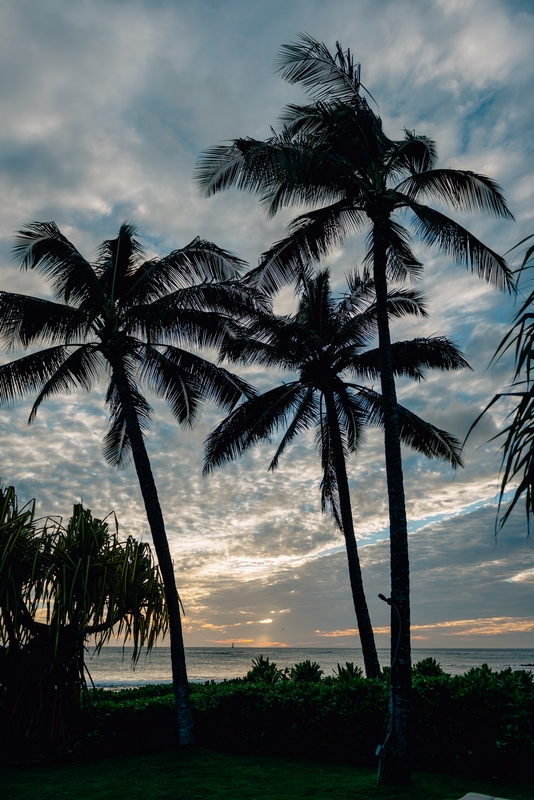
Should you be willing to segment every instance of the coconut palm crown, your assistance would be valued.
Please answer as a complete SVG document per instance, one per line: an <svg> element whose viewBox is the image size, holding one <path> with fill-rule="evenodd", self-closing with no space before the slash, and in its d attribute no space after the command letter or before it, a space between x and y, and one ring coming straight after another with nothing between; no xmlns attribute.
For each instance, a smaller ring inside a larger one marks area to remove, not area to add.
<svg viewBox="0 0 534 800"><path fill-rule="evenodd" d="M106 402L110 413L110 426L103 442L103 453L109 464L121 466L132 455L164 584L169 615L174 688L181 744L191 743L193 736L179 603L172 561L159 499L144 440L152 410L141 390L143 384L165 400L177 421L184 425L193 425L205 400L213 400L228 410L252 390L248 384L189 349L219 345L234 331L236 315L246 316L257 302L237 278L243 262L231 253L199 238L163 258L145 259L133 225L124 222L116 238L104 241L93 264L86 260L52 222L34 222L19 232L14 245L14 256L21 268L36 270L52 283L54 301L0 291L0 339L8 349L30 348L33 352L0 367L0 402L8 405L31 394L36 396L29 418L31 423L43 401L52 396L81 388L89 391L103 375L107 380Z"/></svg>
<svg viewBox="0 0 534 800"><path fill-rule="evenodd" d="M321 503L323 510L329 504L336 522L345 538L351 588L367 677L379 677L381 673L362 578L353 521L346 462L350 454L357 452L368 426L384 426L384 413L381 395L367 384L379 380L379 350L369 347L377 333L377 312L372 283L351 275L348 294L336 298L330 289L329 272L325 270L302 281L302 293L297 312L292 316L258 315L244 335L228 342L223 353L232 360L248 365L276 366L299 376L240 404L207 438L204 473L239 455L258 442L267 439L277 430L285 430L269 467L275 469L281 455L298 434L313 428L322 466ZM421 380L428 369L461 369L469 365L452 342L445 338L434 337L393 343L392 352L395 374ZM448 433L424 421L406 408L399 406L402 441L426 456L444 458L455 467L461 464L459 442ZM399 318L407 314L426 315L419 292L399 289L388 296L388 315Z"/></svg>

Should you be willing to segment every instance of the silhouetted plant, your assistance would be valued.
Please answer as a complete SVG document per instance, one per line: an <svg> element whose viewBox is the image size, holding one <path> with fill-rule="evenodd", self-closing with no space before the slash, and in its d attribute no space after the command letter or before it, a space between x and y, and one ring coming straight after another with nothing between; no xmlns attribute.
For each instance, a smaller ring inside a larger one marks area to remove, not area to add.
<svg viewBox="0 0 534 800"><path fill-rule="evenodd" d="M440 664L432 657L428 657L416 663L412 668L413 675L425 677L437 677L445 674Z"/></svg>
<svg viewBox="0 0 534 800"><path fill-rule="evenodd" d="M317 662L312 662L308 659L295 665L290 669L289 676L293 682L316 683L320 682L323 671Z"/></svg>
<svg viewBox="0 0 534 800"><path fill-rule="evenodd" d="M512 398L518 401L515 409L507 415L505 427L492 440L506 437L502 447L501 482L497 522L499 529L503 526L522 496L525 498L525 507L528 527L534 512L534 314L534 289L527 296L513 319L513 326L500 343L492 360L493 363L510 350L514 351L515 365L512 383L508 389L495 395L470 428L468 436L484 414L501 399ZM522 263L519 269L518 280L522 277L525 270L534 268L534 244L526 249ZM518 483L509 506L499 521L500 510L505 492L510 483ZM532 234L519 242L512 251L534 237Z"/></svg>
<svg viewBox="0 0 534 800"><path fill-rule="evenodd" d="M49 521L39 528L34 518L34 502L19 510L13 486L0 491L0 641L3 645L0 676L0 716L4 732L12 739L36 736L50 745L65 744L79 720L80 698L86 687L84 656L85 645L91 637L97 653L113 634L133 643L133 663L138 660L142 648L151 649L158 637L164 635L168 626L168 613L162 581L148 544L136 542L132 537L119 541L117 522L112 530L106 521L93 518L89 510L77 504L66 527Z"/></svg>
<svg viewBox="0 0 534 800"><path fill-rule="evenodd" d="M110 414L110 426L103 442L103 456L112 466L123 466L131 456L134 462L166 594L168 606L172 669L180 743L187 744L194 740L178 594L163 516L144 438L153 410L140 390L143 384L166 400L178 423L193 426L204 402L211 399L230 411L242 396L253 392L248 384L193 352L196 347L218 346L234 330L235 316L244 315L259 302L258 292L253 293L236 280L243 262L231 253L199 238L163 258L145 259L133 225L123 223L116 238L102 242L95 263L88 263L52 222L35 222L20 231L15 241L14 254L21 268L35 270L51 282L56 302L0 291L0 338L9 350L31 348L34 352L0 367L0 403L10 404L36 392L37 396L28 421L32 422L43 401L58 394L82 388L89 391L101 375L108 378L106 401Z"/></svg>
<svg viewBox="0 0 534 800"><path fill-rule="evenodd" d="M372 282L349 276L349 292L336 297L331 289L328 269L314 276L302 278L298 309L295 315L256 314L245 332L228 341L223 350L224 356L237 363L276 366L299 376L240 404L206 439L205 473L240 455L281 428L284 433L269 468L274 469L287 446L302 432L313 428L322 466L321 507L330 506L334 519L344 535L352 596L367 677L379 677L381 673L363 582L354 527L347 469L348 457L359 450L367 426L384 426L383 399L370 383L380 378L379 350L370 346L377 333L377 308ZM421 381L429 369L452 370L466 368L467 362L451 341L440 336L391 343L391 354L395 374ZM453 436L423 420L403 406L399 406L402 441L424 455L448 460L455 467L460 464L460 444ZM392 318L400 318L410 314L425 316L425 310L421 295L411 290L399 289L388 294L387 311Z"/></svg>
<svg viewBox="0 0 534 800"><path fill-rule="evenodd" d="M244 137L209 149L199 158L198 181L208 196L232 186L257 193L270 216L285 206L309 207L289 224L288 235L263 254L260 265L252 274L258 285L274 291L344 244L348 237L368 227L366 263L374 279L377 295L381 385L384 407L384 434L390 527L391 581L392 733L388 745L387 778L399 783L409 782L408 736L411 678L410 611L408 537L401 450L401 422L398 407L387 310L388 284L421 275L422 264L413 252L411 234L403 222L408 211L417 238L425 245L434 246L488 281L502 288L513 289L512 275L504 259L481 242L457 222L424 202L432 200L468 214L481 211L500 218L513 219L497 182L468 170L438 168L435 142L406 129L402 140L391 140L385 135L381 120L361 95L360 70L349 50L344 51L338 42L333 56L326 46L305 33L296 42L282 47L276 61L278 72L290 83L301 83L313 100L310 105L289 105L282 114L283 127L264 142Z"/></svg>
<svg viewBox="0 0 534 800"><path fill-rule="evenodd" d="M247 672L246 680L251 683L257 683L259 682L271 685L281 680L281 670L278 669L276 663L270 662L269 657L265 657L261 654L257 658L252 660L253 668Z"/></svg>
<svg viewBox="0 0 534 800"><path fill-rule="evenodd" d="M343 684L350 685L358 682L363 679L363 671L359 666L355 666L352 662L346 662L344 667L338 663L335 672L335 676L336 680Z"/></svg>

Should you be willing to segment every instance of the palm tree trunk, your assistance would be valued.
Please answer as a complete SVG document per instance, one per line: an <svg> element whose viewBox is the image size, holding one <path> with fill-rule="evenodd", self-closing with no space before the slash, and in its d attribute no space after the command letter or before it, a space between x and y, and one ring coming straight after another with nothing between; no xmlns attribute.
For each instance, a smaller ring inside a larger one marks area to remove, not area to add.
<svg viewBox="0 0 534 800"><path fill-rule="evenodd" d="M387 258L385 238L380 229L382 220L378 218L374 220L373 241L374 277L376 295L381 381L384 415L384 436L390 527L391 613L391 696L389 728L390 732L386 746L383 770L384 779L391 783L404 784L410 782L409 751L409 727L411 696L410 592L407 525L400 438L400 425L391 352L391 344L387 306Z"/></svg>
<svg viewBox="0 0 534 800"><path fill-rule="evenodd" d="M325 392L324 394L337 483L341 518L345 540L353 602L356 614L366 674L367 678L376 678L381 676L381 670L376 649L374 636L364 590L360 564L354 530L348 481L344 454L333 393Z"/></svg>
<svg viewBox="0 0 534 800"><path fill-rule="evenodd" d="M134 462L164 586L169 614L169 625L173 684L180 746L189 745L194 742L194 730L187 675L179 599L176 585L172 560L156 486L124 366L121 358L109 358L124 413L127 433L130 440Z"/></svg>

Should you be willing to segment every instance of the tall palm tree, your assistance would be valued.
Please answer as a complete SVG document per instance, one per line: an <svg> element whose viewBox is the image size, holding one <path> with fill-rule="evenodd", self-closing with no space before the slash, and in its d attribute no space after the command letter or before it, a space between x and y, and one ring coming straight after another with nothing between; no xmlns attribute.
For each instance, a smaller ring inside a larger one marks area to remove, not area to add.
<svg viewBox="0 0 534 800"><path fill-rule="evenodd" d="M298 374L297 378L248 400L236 408L207 438L204 472L240 455L257 442L269 438L276 429L284 428L285 432L270 465L274 470L282 453L300 432L314 427L322 466L321 502L323 510L328 502L345 539L351 589L367 676L373 678L381 674L362 578L353 521L346 462L349 455L359 448L365 426L385 424L381 395L360 382L379 379L379 351L368 346L377 333L377 311L371 282L350 277L348 295L335 299L330 289L329 274L326 270L302 281L302 294L296 315L283 317L260 314L242 337L234 339L224 348L224 354L233 361L273 366ZM460 369L469 365L451 342L442 338L427 338L392 344L393 367L395 374L421 379L428 368ZM460 464L460 444L455 438L399 406L401 440L426 455L444 458L455 467ZM392 318L410 314L426 314L418 292L398 290L388 296L387 311Z"/></svg>
<svg viewBox="0 0 534 800"><path fill-rule="evenodd" d="M52 396L79 388L89 391L103 372L109 375L106 400L110 413L110 426L103 442L103 454L110 465L123 465L132 455L165 589L169 614L172 669L180 744L189 744L194 736L188 688L179 599L163 516L144 438L152 410L141 392L142 382L166 401L179 424L193 425L204 401L213 399L229 411L242 396L252 393L248 384L185 348L189 345L217 347L232 331L235 314L247 314L255 303L250 292L236 279L243 262L232 254L198 238L163 258L145 259L133 225L124 222L116 238L102 242L95 263L89 263L61 233L55 224L33 222L19 233L14 246L15 259L23 269L34 269L51 281L56 302L5 292L0 292L0 337L8 348L48 346L0 367L0 403L10 403L37 392L29 420L33 420L42 402Z"/></svg>
<svg viewBox="0 0 534 800"><path fill-rule="evenodd" d="M298 274L309 260L318 261L354 233L367 229L367 263L373 274L377 298L381 385L384 405L384 435L390 522L391 571L392 733L388 741L388 779L403 783L409 780L407 751L411 679L409 573L407 528L400 441L400 431L387 311L388 281L418 276L423 266L412 251L410 231L398 219L406 211L414 222L415 236L427 246L434 246L498 287L512 289L512 277L504 259L483 244L456 221L423 202L429 198L458 211L482 212L512 220L500 188L491 178L469 171L436 168L436 149L434 141L406 130L402 140L390 140L383 131L382 122L360 94L360 71L348 50L344 52L338 42L334 56L325 45L303 34L297 42L282 47L276 63L279 73L291 83L301 82L314 101L306 106L291 105L283 112L283 128L266 141L239 138L229 145L212 147L199 158L198 182L208 195L233 186L258 193L271 216L286 204L312 207L291 222L287 236L264 254L251 279L272 291Z"/></svg>

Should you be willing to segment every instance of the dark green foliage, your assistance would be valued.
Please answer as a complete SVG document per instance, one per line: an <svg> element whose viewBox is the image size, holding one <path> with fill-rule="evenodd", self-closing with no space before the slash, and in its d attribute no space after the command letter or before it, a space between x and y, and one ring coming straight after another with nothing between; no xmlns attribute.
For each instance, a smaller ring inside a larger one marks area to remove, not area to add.
<svg viewBox="0 0 534 800"><path fill-rule="evenodd" d="M418 662L413 666L412 671L413 676L437 677L445 674L440 664L432 657L429 657Z"/></svg>
<svg viewBox="0 0 534 800"><path fill-rule="evenodd" d="M362 669L351 662L346 662L344 667L337 663L336 680L337 680L344 684L353 684L363 680L363 673Z"/></svg>
<svg viewBox="0 0 534 800"><path fill-rule="evenodd" d="M279 680L271 684L240 679L220 683L190 684L198 740L202 745L229 752L311 757L362 765L376 765L375 747L384 740L389 689L387 681L365 679L356 666L339 666L337 675L314 682ZM414 768L499 778L534 779L534 676L531 672L505 670L499 673L483 666L460 676L446 675L435 661L426 659L413 669L412 760ZM91 734L80 747L80 753L93 754L146 752L166 748L173 745L172 706L172 686L159 685L120 692L96 692L95 705L86 711Z"/></svg>
<svg viewBox="0 0 534 800"><path fill-rule="evenodd" d="M387 703L387 689L378 681L362 682L360 686L344 686L336 683L280 681L272 686L248 684L235 685L219 684L208 684L195 691L192 697L199 742L236 752L263 753L306 756L310 755L362 764L373 762L374 749L382 737Z"/></svg>
<svg viewBox="0 0 534 800"><path fill-rule="evenodd" d="M253 665L252 669L247 674L245 680L251 683L261 683L269 685L272 685L276 683L281 679L282 671L278 669L276 663L270 662L269 657L265 657L262 655L252 661Z"/></svg>
<svg viewBox="0 0 534 800"><path fill-rule="evenodd" d="M413 744L418 759L432 769L476 773L487 773L500 776L516 774L534 779L534 677L531 672L506 670L494 673L486 664L461 676L440 675L435 677L415 676L413 692Z"/></svg>
<svg viewBox="0 0 534 800"><path fill-rule="evenodd" d="M288 679L297 667L315 668L313 663L302 662L271 683L245 678L217 683L189 684L198 741L201 745L230 753L297 756L376 767L375 748L385 737L389 691L388 680L364 679L360 669L352 664L338 665L337 675L310 681ZM413 667L412 762L413 768L501 779L534 780L534 674L526 671L494 672L485 665L460 676L448 676L434 659L426 659ZM160 684L115 692L100 690L91 691L83 712L86 731L70 752L78 757L133 754L167 750L177 744L171 684ZM254 662L253 670L259 666L268 676L283 672L263 656ZM35 758L39 747L25 751L26 758ZM4 749L2 760L11 760Z"/></svg>
<svg viewBox="0 0 534 800"><path fill-rule="evenodd" d="M299 663L290 669L289 676L291 680L297 683L318 683L323 675L323 671L317 662L311 662L309 659Z"/></svg>

